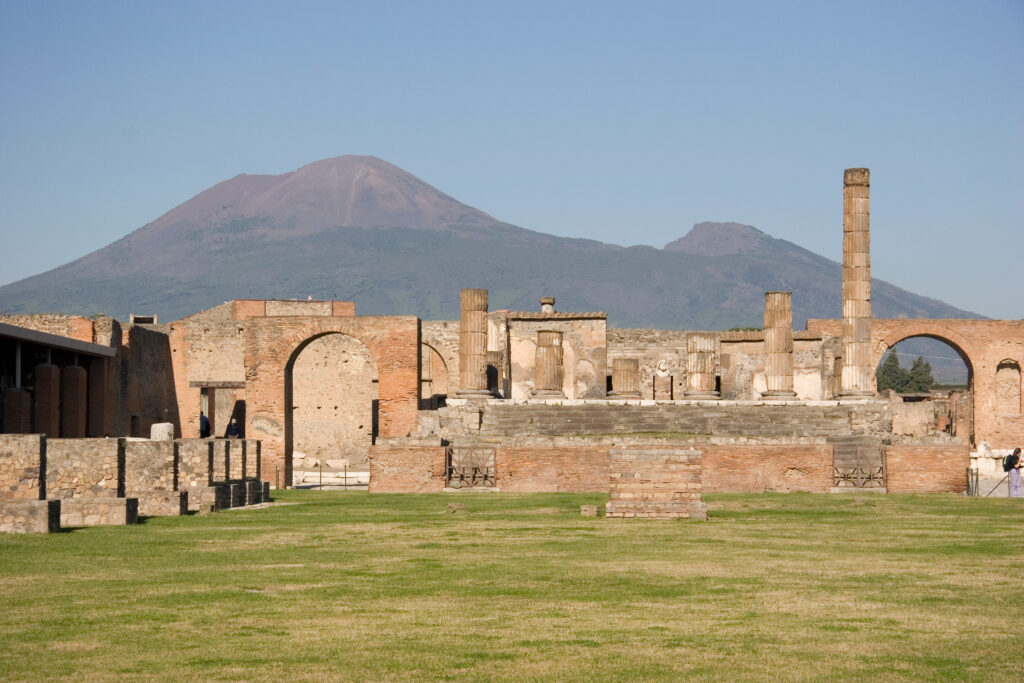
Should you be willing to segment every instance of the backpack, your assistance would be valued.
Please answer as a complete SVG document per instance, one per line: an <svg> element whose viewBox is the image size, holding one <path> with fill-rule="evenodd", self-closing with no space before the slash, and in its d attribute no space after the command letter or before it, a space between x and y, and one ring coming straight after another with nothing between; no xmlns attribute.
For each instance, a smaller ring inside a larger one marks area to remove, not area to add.
<svg viewBox="0 0 1024 683"><path fill-rule="evenodd" d="M1015 454L1005 455L1002 460L1002 464L1004 472L1009 472L1017 466L1019 460L1019 456Z"/></svg>

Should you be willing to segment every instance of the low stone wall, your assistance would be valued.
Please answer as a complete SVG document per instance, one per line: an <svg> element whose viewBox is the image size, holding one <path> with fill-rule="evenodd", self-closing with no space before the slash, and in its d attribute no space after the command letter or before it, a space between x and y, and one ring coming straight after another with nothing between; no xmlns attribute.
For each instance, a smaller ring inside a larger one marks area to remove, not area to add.
<svg viewBox="0 0 1024 683"><path fill-rule="evenodd" d="M438 445L417 445L385 444L379 443L370 447L370 492L437 492L442 490L445 484L445 447Z"/></svg>
<svg viewBox="0 0 1024 683"><path fill-rule="evenodd" d="M225 482L230 480L230 443L224 439L212 439L213 448L212 469L211 468L213 482Z"/></svg>
<svg viewBox="0 0 1024 683"><path fill-rule="evenodd" d="M608 518L632 518L673 519L684 518L707 519L706 505L701 502L701 452L691 448L654 448L613 448L610 452L610 497L605 514Z"/></svg>
<svg viewBox="0 0 1024 683"><path fill-rule="evenodd" d="M827 493L832 485L832 446L828 444L709 444L693 445L702 452L702 480L704 492L760 493L765 492L804 492Z"/></svg>
<svg viewBox="0 0 1024 683"><path fill-rule="evenodd" d="M246 441L239 439L226 439L225 441L228 454L228 480L235 481L239 481L244 479L246 475L246 461L247 457L246 448Z"/></svg>
<svg viewBox="0 0 1024 683"><path fill-rule="evenodd" d="M245 439L244 445L246 456L246 461L244 473L246 479L262 480L262 475L261 458L262 454L261 441L254 439Z"/></svg>
<svg viewBox="0 0 1024 683"><path fill-rule="evenodd" d="M45 436L39 435L14 435L2 434L0 438L0 501L15 500L44 500L46 496Z"/></svg>
<svg viewBox="0 0 1024 683"><path fill-rule="evenodd" d="M229 493L225 490L220 499L223 505L218 506L218 492L213 483L212 471L216 443L210 439L180 439L175 442L177 446L179 467L178 486L180 490L188 494L188 510L206 513L230 505Z"/></svg>
<svg viewBox="0 0 1024 683"><path fill-rule="evenodd" d="M560 446L550 445L497 447L495 454L497 485L502 491L515 492L602 492L608 490L610 457L611 446L595 444L583 446Z"/></svg>
<svg viewBox="0 0 1024 683"><path fill-rule="evenodd" d="M888 493L929 493L944 492L963 493L966 489L966 469L970 464L970 454L969 447L965 445L901 445L885 447L887 486Z"/></svg>
<svg viewBox="0 0 1024 683"><path fill-rule="evenodd" d="M48 498L55 499L124 497L125 487L125 439L96 438L92 439L46 439L46 494Z"/></svg>
<svg viewBox="0 0 1024 683"><path fill-rule="evenodd" d="M138 500L134 498L92 497L84 497L61 500L60 521L61 525L67 527L134 524L138 522Z"/></svg>
<svg viewBox="0 0 1024 683"><path fill-rule="evenodd" d="M15 500L0 500L0 533L46 533L59 531L61 522L61 500Z"/></svg>
<svg viewBox="0 0 1024 683"><path fill-rule="evenodd" d="M128 497L134 497L138 491L175 491L178 487L178 445L172 441L126 440L125 449L125 492Z"/></svg>

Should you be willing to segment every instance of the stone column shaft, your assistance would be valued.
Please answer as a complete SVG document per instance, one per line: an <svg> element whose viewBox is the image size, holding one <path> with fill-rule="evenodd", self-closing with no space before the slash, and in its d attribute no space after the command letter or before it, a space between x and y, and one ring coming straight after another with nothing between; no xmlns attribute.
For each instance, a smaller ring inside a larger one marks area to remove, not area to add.
<svg viewBox="0 0 1024 683"><path fill-rule="evenodd" d="M698 398L717 399L720 395L716 389L717 357L718 340L716 335L705 333L690 333L687 338L687 398Z"/></svg>
<svg viewBox="0 0 1024 683"><path fill-rule="evenodd" d="M612 390L608 397L617 398L640 398L641 394L639 387L639 360L634 358L614 358L612 365Z"/></svg>
<svg viewBox="0 0 1024 683"><path fill-rule="evenodd" d="M791 292L767 292L766 297L764 317L764 343L766 390L761 395L766 398L792 398L796 396L793 390L793 342Z"/></svg>
<svg viewBox="0 0 1024 683"><path fill-rule="evenodd" d="M488 293L487 289L469 288L460 290L460 334L459 338L460 384L456 397L472 398L487 397L491 395L487 387L487 356L488 328L487 321Z"/></svg>
<svg viewBox="0 0 1024 683"><path fill-rule="evenodd" d="M844 222L842 303L843 313L842 333L843 361L840 396L849 397L874 396L874 369L871 364L870 342L871 336L870 216L869 197L870 183L869 168L852 168L844 172Z"/></svg>
<svg viewBox="0 0 1024 683"><path fill-rule="evenodd" d="M84 367L77 365L69 365L61 369L61 436L65 438L85 438L86 434L87 399L87 372Z"/></svg>
<svg viewBox="0 0 1024 683"><path fill-rule="evenodd" d="M36 366L34 370L34 399L33 412L34 432L44 434L51 438L58 438L60 433L60 368L52 363L43 363Z"/></svg>
<svg viewBox="0 0 1024 683"><path fill-rule="evenodd" d="M537 343L535 359L535 387L533 395L539 397L564 398L565 394L562 390L564 376L563 359L562 332L542 330L537 332Z"/></svg>

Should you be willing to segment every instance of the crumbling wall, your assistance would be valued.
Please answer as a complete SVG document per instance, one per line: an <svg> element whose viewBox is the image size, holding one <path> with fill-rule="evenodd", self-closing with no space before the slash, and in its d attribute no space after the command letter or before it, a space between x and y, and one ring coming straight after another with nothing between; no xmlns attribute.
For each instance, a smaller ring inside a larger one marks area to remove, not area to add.
<svg viewBox="0 0 1024 683"><path fill-rule="evenodd" d="M534 388L537 333L543 329L563 332L563 391L567 398L604 398L607 373L607 350L606 317L604 313L509 313L507 319L511 399L527 399Z"/></svg>

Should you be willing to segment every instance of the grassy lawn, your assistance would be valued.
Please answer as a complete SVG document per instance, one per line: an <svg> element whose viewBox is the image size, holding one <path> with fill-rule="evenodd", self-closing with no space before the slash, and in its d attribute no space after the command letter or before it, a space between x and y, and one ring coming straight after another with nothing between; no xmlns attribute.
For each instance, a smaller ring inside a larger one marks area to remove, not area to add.
<svg viewBox="0 0 1024 683"><path fill-rule="evenodd" d="M697 679L856 680L1021 680L1024 675L1024 505L1020 501L971 499L955 496L708 495L709 522L628 521L582 518L579 504L605 502L604 495L536 494L397 495L284 490L272 508L176 518L153 518L135 527L79 529L46 537L0 535L0 679L296 679L410 680L575 679L620 680ZM448 502L464 502L466 511L448 515Z"/></svg>

